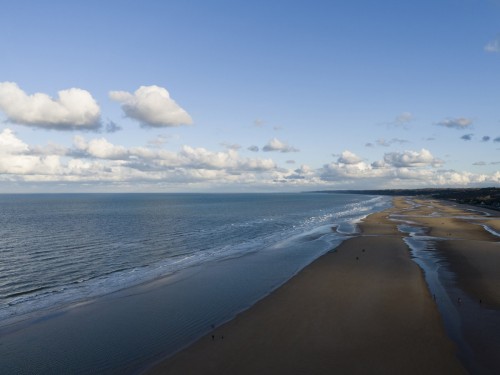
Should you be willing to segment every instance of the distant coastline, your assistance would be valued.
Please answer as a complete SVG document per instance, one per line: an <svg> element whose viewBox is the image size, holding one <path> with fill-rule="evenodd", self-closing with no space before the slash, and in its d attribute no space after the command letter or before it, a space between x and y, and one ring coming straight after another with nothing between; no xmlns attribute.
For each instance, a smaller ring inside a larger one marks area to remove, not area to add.
<svg viewBox="0 0 500 375"><path fill-rule="evenodd" d="M494 187L487 187L485 188L433 188L411 189L393 189L371 190L330 190L314 191L314 193L331 193L354 194L377 195L402 196L422 196L446 200L462 204L466 204L500 211L500 188Z"/></svg>

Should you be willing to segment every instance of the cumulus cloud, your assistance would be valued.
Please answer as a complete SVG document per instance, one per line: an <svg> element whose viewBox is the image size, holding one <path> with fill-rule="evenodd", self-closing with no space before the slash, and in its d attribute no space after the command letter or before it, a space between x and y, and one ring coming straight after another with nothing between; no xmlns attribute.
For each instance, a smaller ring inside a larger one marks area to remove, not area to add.
<svg viewBox="0 0 500 375"><path fill-rule="evenodd" d="M229 150L226 152L212 152L203 148L193 148L188 146L184 146L179 154L183 166L198 169L228 169L234 171L243 170L262 171L276 169L276 164L270 159L249 159L241 158L235 150Z"/></svg>
<svg viewBox="0 0 500 375"><path fill-rule="evenodd" d="M113 100L119 102L126 116L139 121L143 126L158 127L168 127L182 125L192 124L192 117L174 101L170 96L169 92L164 88L154 85L152 86L142 86L133 93L134 94L124 91L109 91L109 97Z"/></svg>
<svg viewBox="0 0 500 375"><path fill-rule="evenodd" d="M483 142L487 142L492 138L489 136L483 136L482 139Z"/></svg>
<svg viewBox="0 0 500 375"><path fill-rule="evenodd" d="M338 163L347 164L357 164L363 161L362 160L362 159L355 154L347 150L346 150L341 153L341 154L338 159Z"/></svg>
<svg viewBox="0 0 500 375"><path fill-rule="evenodd" d="M483 161L478 161L480 162L474 162L473 165L478 166L483 166L487 165L487 163Z"/></svg>
<svg viewBox="0 0 500 375"><path fill-rule="evenodd" d="M137 147L127 148L123 146L113 144L104 138L87 140L81 136L74 136L73 141L74 149L70 156L81 159L99 159L105 161L116 161L120 166L147 172L171 170L175 169L198 170L223 170L230 174L239 174L249 172L262 172L276 169L276 164L270 159L258 159L242 158L235 149L230 149L225 152L213 152L203 148L195 148L188 146L183 146L180 151L176 153L160 149L154 149L143 147Z"/></svg>
<svg viewBox="0 0 500 375"><path fill-rule="evenodd" d="M471 126L473 122L472 119L461 117L457 117L459 118L449 118L441 121L436 124L437 125L449 128L461 129L465 129Z"/></svg>
<svg viewBox="0 0 500 375"><path fill-rule="evenodd" d="M0 175L9 176L38 174L39 175L54 174L60 172L60 157L56 155L34 155L29 146L17 137L11 129L4 129L0 134Z"/></svg>
<svg viewBox="0 0 500 375"><path fill-rule="evenodd" d="M320 178L325 181L334 181L354 179L369 178L376 178L379 172L372 168L369 164L362 162L357 163L353 164L348 164L336 162L324 165L320 172Z"/></svg>
<svg viewBox="0 0 500 375"><path fill-rule="evenodd" d="M15 82L0 82L0 110L4 112L10 122L22 125L63 130L80 129L96 129L101 126L100 119L100 108L94 99L88 91L77 88L73 88L59 91L57 98L52 98L48 95L43 93L37 93L30 95L26 94Z"/></svg>
<svg viewBox="0 0 500 375"><path fill-rule="evenodd" d="M188 183L204 186L210 181L211 187L215 185L256 183L256 181L272 181L277 171L275 163L269 159L257 159L241 158L234 149L227 152L212 152L205 149L185 146L178 153L139 147L127 148L113 144L104 138L88 139L78 136L73 139L73 148L64 153L64 157L49 154L51 150L62 152L56 147L41 146L36 152L21 140L10 130L6 129L0 133L0 182L8 181L46 183L57 182L86 184L84 186L111 184L115 187L120 186L144 186L144 184L158 183L181 187ZM34 155L37 151L41 155Z"/></svg>
<svg viewBox="0 0 500 375"><path fill-rule="evenodd" d="M314 178L315 171L310 167L306 165L301 165L300 168L295 169L293 172L284 176L284 179L289 180L304 180L311 177Z"/></svg>
<svg viewBox="0 0 500 375"><path fill-rule="evenodd" d="M286 160L286 164L295 164L296 163L295 160Z"/></svg>
<svg viewBox="0 0 500 375"><path fill-rule="evenodd" d="M231 185L239 189L243 186L259 189L292 188L302 190L307 187L312 189L331 188L393 188L426 186L483 185L499 184L500 172L489 174L472 173L432 168L441 163L427 151L408 151L390 154L382 160L370 164L362 158L347 150L338 155L336 161L317 169L304 165L291 169L278 167L272 159L245 158L232 149L216 152L205 149L185 146L176 152L150 147L127 147L118 145L105 138L88 138L81 136L74 137L72 146L67 148L53 144L38 146L30 146L23 141L10 129L0 130L0 183L17 182L16 187L33 182L39 186L43 183L53 183L46 186L55 187L54 183L75 184L81 188L99 189L111 187L116 191L122 189L136 191L150 188L154 191L163 190L179 191L189 185L191 189L227 189L232 192Z"/></svg>
<svg viewBox="0 0 500 375"><path fill-rule="evenodd" d="M352 179L377 178L381 173L365 162L358 156L350 151L344 150L338 157L337 161L323 166L318 172L321 180L331 182L344 180L348 181Z"/></svg>
<svg viewBox="0 0 500 375"><path fill-rule="evenodd" d="M88 156L103 159L118 160L122 160L128 158L129 153L125 147L121 146L117 146L111 143L104 138L94 139L88 142L81 136L75 136L73 139L73 143L78 150L86 152Z"/></svg>
<svg viewBox="0 0 500 375"><path fill-rule="evenodd" d="M492 141L496 142L500 142L500 136L498 137L497 137Z"/></svg>
<svg viewBox="0 0 500 375"><path fill-rule="evenodd" d="M350 186L368 188L409 188L435 186L463 186L496 183L500 180L500 171L489 175L430 168L438 165L435 159L425 152L406 152L398 155L389 154L389 163L383 160L368 164L361 162L354 164L331 163L323 166L318 172L320 180L345 188Z"/></svg>
<svg viewBox="0 0 500 375"><path fill-rule="evenodd" d="M257 152L259 151L259 147L255 145L253 145L249 147L246 149L253 152Z"/></svg>
<svg viewBox="0 0 500 375"><path fill-rule="evenodd" d="M467 141L471 141L473 136L473 134L466 134L460 137L463 140Z"/></svg>
<svg viewBox="0 0 500 375"><path fill-rule="evenodd" d="M500 52L500 36L499 34L496 38L490 41L484 46L484 50L487 52L494 53L496 53Z"/></svg>
<svg viewBox="0 0 500 375"><path fill-rule="evenodd" d="M294 152L298 152L299 150L281 141L276 138L273 138L261 149L266 152L277 151L284 153Z"/></svg>
<svg viewBox="0 0 500 375"><path fill-rule="evenodd" d="M434 157L429 150L425 149L421 149L420 151L412 151L396 152L386 153L384 156L384 162L388 164L395 167L405 167L410 168L432 166L438 166L442 164L442 161Z"/></svg>
<svg viewBox="0 0 500 375"><path fill-rule="evenodd" d="M28 152L29 148L27 144L18 139L14 133L11 129L4 129L0 134L0 153L5 154L3 155L10 154L20 154Z"/></svg>

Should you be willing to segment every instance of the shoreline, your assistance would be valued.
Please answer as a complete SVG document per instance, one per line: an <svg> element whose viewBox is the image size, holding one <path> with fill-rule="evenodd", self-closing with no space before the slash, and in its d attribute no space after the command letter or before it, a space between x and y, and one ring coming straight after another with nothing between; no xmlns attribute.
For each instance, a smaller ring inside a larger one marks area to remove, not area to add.
<svg viewBox="0 0 500 375"><path fill-rule="evenodd" d="M447 336L439 312L426 283L423 270L411 259L410 250L403 240L404 235L388 217L395 212L408 209L403 199L395 199L393 207L366 217L359 225L362 233L341 243L335 250L320 257L279 288L250 308L185 349L170 357L158 361L143 373L150 374L192 374L267 373L271 374L308 373L329 373L333 370L341 372L460 373L466 372L457 358L457 347Z"/></svg>
<svg viewBox="0 0 500 375"><path fill-rule="evenodd" d="M0 368L9 373L30 374L77 373L137 373L157 359L189 345L210 332L212 325L219 325L230 320L284 283L305 266L343 240L346 236L331 230L330 221L325 218L310 231L303 234L303 240L284 235L274 246L217 261L206 262L199 266L190 267L171 276L129 288L76 304L72 303L61 308L40 311L33 315L23 316L23 320L0 328ZM363 209L352 213L343 207L340 211L347 215L340 220L340 228L347 232L350 227L349 220L361 216ZM362 202L361 208L373 210L376 203L385 203L384 199L375 201L355 198L354 202ZM340 198L338 206L345 207L344 200ZM322 204L318 210L324 211Z"/></svg>
<svg viewBox="0 0 500 375"><path fill-rule="evenodd" d="M5 356L0 356L0 367L16 373L53 373L54 368L86 373L98 369L100 373L164 373L173 374L286 373L377 372L420 373L490 373L500 369L496 355L500 350L500 282L494 265L500 263L500 217L493 215L481 215L484 211L453 203L412 197L397 197L390 208L367 215L357 226L360 231L325 253L312 261L270 290L248 293L248 285L260 277L254 273L264 264L273 264L271 273L279 272L271 252L258 262L250 255L236 261L215 262L205 269L194 267L188 274L166 281L162 278L74 306L0 329L0 346ZM432 262L439 270L427 269L420 264L418 257L427 254L437 257ZM422 230L412 237L400 227L405 221ZM429 280L433 271L442 289L436 298ZM214 319L217 310L227 309L228 302L234 310L220 319ZM243 292L250 296L251 304L239 305L235 302ZM424 246L419 254L410 248L409 237ZM293 257L315 249L300 245ZM169 289L170 281L177 285ZM28 362L24 353L30 353Z"/></svg>

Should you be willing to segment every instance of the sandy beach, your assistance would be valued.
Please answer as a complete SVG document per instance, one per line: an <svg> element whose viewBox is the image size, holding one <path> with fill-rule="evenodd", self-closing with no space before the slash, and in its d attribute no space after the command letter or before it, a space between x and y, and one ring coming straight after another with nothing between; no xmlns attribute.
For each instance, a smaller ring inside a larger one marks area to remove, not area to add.
<svg viewBox="0 0 500 375"><path fill-rule="evenodd" d="M499 237L487 230L485 226L498 231L498 217L489 216L444 202L399 197L394 199L393 208L371 215L360 224L361 234L342 243L338 248L315 261L283 286L231 321L217 328L186 349L171 357L156 364L148 373L153 374L317 374L350 373L460 374L472 371L459 360L459 348L445 329L442 316L426 283L423 270L412 261L410 250L397 226L403 222L420 227L436 246L434 251L442 255L449 270L456 276L452 284L464 296L454 306L459 310L465 302L477 300L477 307L498 318L500 279L497 272L499 263ZM477 368L493 373L499 367L494 358L474 354L477 347L483 345L481 335L468 335L475 323L460 317L458 330L463 331L467 344L469 362L481 362ZM496 343L487 343L495 350Z"/></svg>

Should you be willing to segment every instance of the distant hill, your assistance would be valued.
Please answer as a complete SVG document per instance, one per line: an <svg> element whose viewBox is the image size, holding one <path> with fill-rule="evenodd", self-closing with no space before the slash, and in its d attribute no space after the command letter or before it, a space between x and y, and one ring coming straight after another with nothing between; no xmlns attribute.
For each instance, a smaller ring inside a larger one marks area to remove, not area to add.
<svg viewBox="0 0 500 375"><path fill-rule="evenodd" d="M318 191L316 192L329 193L343 193L356 194L379 195L404 196L422 196L453 201L458 203L478 206L498 210L500 211L500 188L492 187L488 187L486 188L438 188L416 189L396 189L374 190L334 190Z"/></svg>

